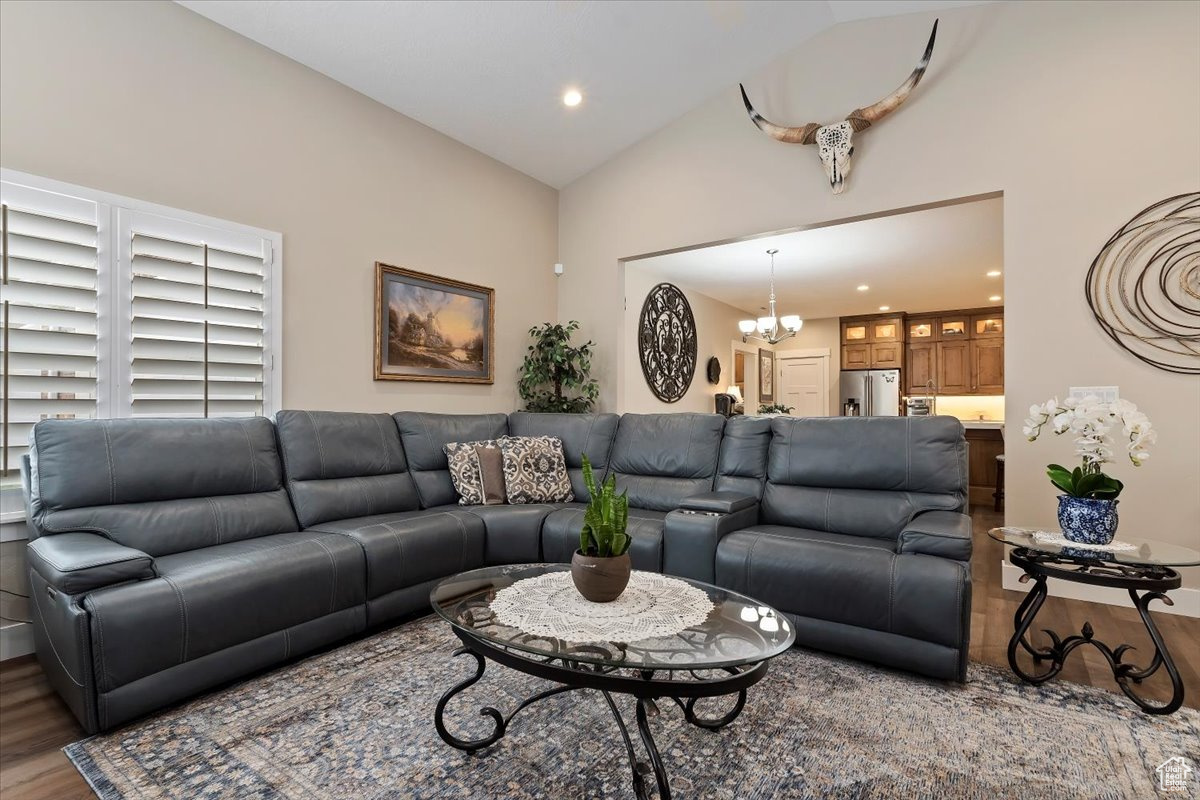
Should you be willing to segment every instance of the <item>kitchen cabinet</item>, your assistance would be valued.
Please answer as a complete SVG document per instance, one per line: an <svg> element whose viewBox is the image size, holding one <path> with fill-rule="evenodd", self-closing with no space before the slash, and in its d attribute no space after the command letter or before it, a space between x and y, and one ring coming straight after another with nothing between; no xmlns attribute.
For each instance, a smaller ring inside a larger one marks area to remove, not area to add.
<svg viewBox="0 0 1200 800"><path fill-rule="evenodd" d="M931 341L925 342L911 342L907 343L905 365L905 377L906 393L915 395L937 393L936 351L937 344Z"/></svg>
<svg viewBox="0 0 1200 800"><path fill-rule="evenodd" d="M842 370L869 369L871 366L871 345L867 344L848 344L842 346Z"/></svg>
<svg viewBox="0 0 1200 800"><path fill-rule="evenodd" d="M993 314L979 314L971 316L971 339L1002 339L1004 335L1004 317L1002 312Z"/></svg>
<svg viewBox="0 0 1200 800"><path fill-rule="evenodd" d="M842 330L842 344L870 343L870 329L868 323L864 321L855 321L853 322L842 322L841 326Z"/></svg>
<svg viewBox="0 0 1200 800"><path fill-rule="evenodd" d="M876 369L894 368L898 369L903 367L903 354L904 344L899 342L885 342L870 344L871 356L871 368Z"/></svg>
<svg viewBox="0 0 1200 800"><path fill-rule="evenodd" d="M973 374L972 392L983 394L1004 394L1004 340L995 338L983 338L970 341L971 351L970 361Z"/></svg>
<svg viewBox="0 0 1200 800"><path fill-rule="evenodd" d="M897 316L888 318L878 319L871 322L871 342L875 343L888 342L902 342L904 338L904 325L901 317Z"/></svg>
<svg viewBox="0 0 1200 800"><path fill-rule="evenodd" d="M993 494L996 487L997 455L1004 453L1004 440L1001 431L996 429L978 429L968 428L965 432L968 445L969 502L973 505L984 505L991 507L994 501Z"/></svg>
<svg viewBox="0 0 1200 800"><path fill-rule="evenodd" d="M934 318L910 318L907 322L906 326L907 334L907 341L910 343L927 342L933 342L936 338L936 330L937 320Z"/></svg>
<svg viewBox="0 0 1200 800"><path fill-rule="evenodd" d="M970 318L966 315L958 315L954 316L942 316L938 318L937 331L937 337L939 341L945 341L964 340L969 338L970 326Z"/></svg>
<svg viewBox="0 0 1200 800"><path fill-rule="evenodd" d="M936 344L936 361L937 387L940 394L967 394L972 392L971 355L971 342L965 339L961 341L941 341Z"/></svg>

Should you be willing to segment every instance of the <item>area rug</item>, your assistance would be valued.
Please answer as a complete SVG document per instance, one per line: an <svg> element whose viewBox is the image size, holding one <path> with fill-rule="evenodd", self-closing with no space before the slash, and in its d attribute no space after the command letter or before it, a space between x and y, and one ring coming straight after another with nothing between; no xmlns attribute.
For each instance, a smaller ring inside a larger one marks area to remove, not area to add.
<svg viewBox="0 0 1200 800"><path fill-rule="evenodd" d="M435 704L444 690L473 672L474 659L450 655L458 643L445 622L427 617L220 691L114 732L69 745L65 752L101 798L194 800L448 798L627 798L633 796L625 749L602 697L594 692L568 692L522 710L499 743L471 756L443 744L432 723ZM1003 670L973 664L967 685L952 685L795 648L774 661L764 681L752 688L742 717L720 732L687 725L675 704L665 702L651 722L677 797L728 800L785 798L1148 798L1159 794L1154 767L1177 755L1200 767L1200 713L1187 708L1165 719L1143 715L1116 693L1059 682L1038 688L1021 684ZM491 726L477 711L487 704L507 710L548 683L490 664L483 680L453 701L446 719L458 736L481 736Z"/></svg>

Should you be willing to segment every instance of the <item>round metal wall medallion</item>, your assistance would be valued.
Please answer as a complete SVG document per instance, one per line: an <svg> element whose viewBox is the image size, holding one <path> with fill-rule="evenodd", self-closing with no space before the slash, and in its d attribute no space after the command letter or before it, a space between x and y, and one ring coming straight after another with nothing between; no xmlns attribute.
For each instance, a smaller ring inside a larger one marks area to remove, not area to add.
<svg viewBox="0 0 1200 800"><path fill-rule="evenodd" d="M649 292L641 311L638 333L639 354L643 373L649 387L657 398L669 404L680 400L689 388L695 373L697 361L697 338L695 322L689 303L681 290L670 283L660 283Z"/></svg>

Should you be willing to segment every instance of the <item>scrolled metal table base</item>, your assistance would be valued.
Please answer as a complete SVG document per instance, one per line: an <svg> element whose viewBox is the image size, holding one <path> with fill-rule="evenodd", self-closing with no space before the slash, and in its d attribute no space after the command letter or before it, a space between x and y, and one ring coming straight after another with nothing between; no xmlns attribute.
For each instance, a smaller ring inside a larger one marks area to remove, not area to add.
<svg viewBox="0 0 1200 800"><path fill-rule="evenodd" d="M1024 583L1032 579L1034 584L1014 614L1014 632L1007 649L1009 664L1014 673L1030 684L1039 685L1055 677L1072 651L1085 644L1095 647L1105 658L1121 691L1147 714L1170 715L1181 707L1184 697L1184 688L1181 677L1149 611L1149 605L1154 599L1173 606L1173 601L1164 593L1182 584L1178 573L1166 567L1140 567L1102 562L1087 564L1074 559L1017 547L1010 556L1012 563L1025 571L1020 580ZM1147 666L1141 667L1123 659L1136 648L1129 644L1122 644L1114 648L1096 639L1090 621L1085 623L1080 633L1062 638L1054 631L1043 629L1052 641L1050 647L1038 648L1029 643L1027 635L1048 593L1047 577L1056 577L1078 582L1126 589L1144 624L1155 647L1154 655ZM1134 688L1163 667L1172 681L1173 692L1169 701L1164 704L1146 700ZM1049 661L1048 667L1042 672L1027 671L1018 664L1017 655L1022 650L1029 654L1036 665Z"/></svg>
<svg viewBox="0 0 1200 800"><path fill-rule="evenodd" d="M727 668L723 677L704 679L685 681L656 679L652 670L641 670L638 677L616 674L615 669L584 664L561 655L538 661L475 638L455 629L464 646L454 651L454 656L471 655L476 661L475 672L449 689L439 700L435 708L434 721L438 734L448 744L469 754L488 747L504 736L512 719L523 709L543 699L570 691L592 689L599 691L604 698L621 734L632 770L635 795L640 800L651 798L646 778L653 773L660 800L668 800L672 797L667 772L654 739L648 718L658 715L657 698L669 698L681 707L688 722L708 730L718 730L737 719L745 705L746 690L766 674L767 661L743 669ZM490 705L479 708L479 714L493 720L493 732L478 739L462 739L449 732L443 720L450 700L482 679L488 660L560 684L525 699L506 716ZM635 720L639 737L648 757L648 762L639 758L627 725L613 697L614 693L629 694L636 699ZM697 699L737 694L734 706L726 715L715 718L702 717L694 711Z"/></svg>

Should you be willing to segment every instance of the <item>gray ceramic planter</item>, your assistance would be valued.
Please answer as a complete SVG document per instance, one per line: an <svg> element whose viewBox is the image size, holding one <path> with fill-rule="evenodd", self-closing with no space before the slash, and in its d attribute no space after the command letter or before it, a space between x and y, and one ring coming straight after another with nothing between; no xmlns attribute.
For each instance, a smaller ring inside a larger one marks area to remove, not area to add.
<svg viewBox="0 0 1200 800"><path fill-rule="evenodd" d="M619 597L628 584L631 571L631 561L628 553L614 557L600 557L583 555L578 549L573 556L571 564L572 578L577 589L584 598L592 602L610 602Z"/></svg>

